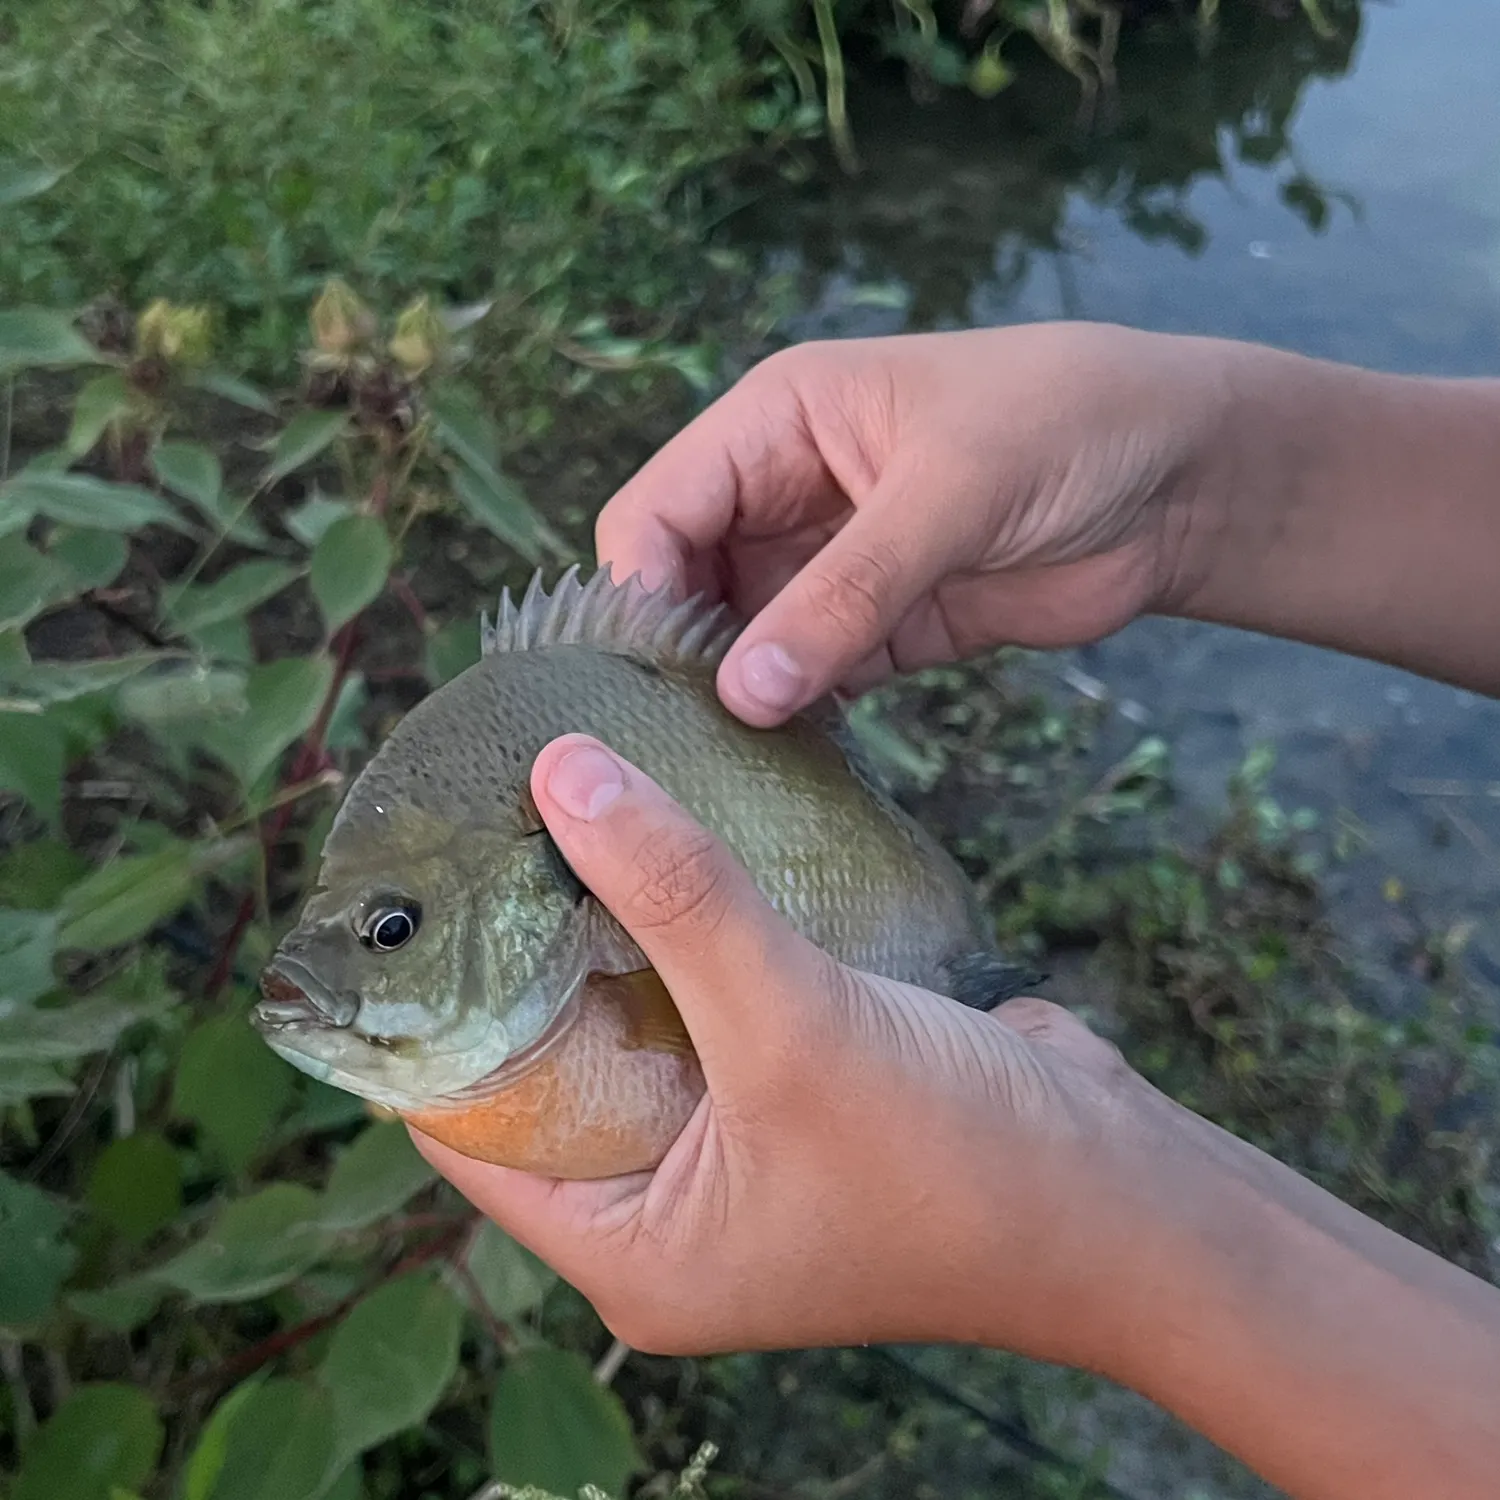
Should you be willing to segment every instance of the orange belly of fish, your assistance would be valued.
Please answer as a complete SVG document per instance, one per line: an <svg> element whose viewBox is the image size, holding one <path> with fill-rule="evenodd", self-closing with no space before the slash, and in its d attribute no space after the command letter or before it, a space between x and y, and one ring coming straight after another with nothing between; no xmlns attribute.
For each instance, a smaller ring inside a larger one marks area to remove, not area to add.
<svg viewBox="0 0 1500 1500"><path fill-rule="evenodd" d="M404 1116L410 1125L461 1154L485 1162L558 1178L592 1179L652 1168L660 1162L705 1092L702 1070L676 1010L656 974L649 970L625 976L594 976L584 989L577 1018L564 1038L514 1083L464 1105L443 1105Z"/></svg>

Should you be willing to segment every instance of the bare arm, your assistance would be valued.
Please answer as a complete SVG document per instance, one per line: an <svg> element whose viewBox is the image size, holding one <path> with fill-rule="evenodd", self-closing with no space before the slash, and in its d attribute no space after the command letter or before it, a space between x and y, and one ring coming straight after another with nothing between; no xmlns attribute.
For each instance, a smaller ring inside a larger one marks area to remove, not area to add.
<svg viewBox="0 0 1500 1500"><path fill-rule="evenodd" d="M1167 604L1168 611L1343 650L1490 694L1500 692L1500 380L1461 380L1385 375L1248 346L1225 345L1225 420L1186 548L1183 595Z"/></svg>
<svg viewBox="0 0 1500 1500"><path fill-rule="evenodd" d="M1126 1262L1110 1373L1167 1408L1298 1500L1475 1500L1496 1494L1500 1477L1500 1291L1368 1219L1269 1157L1157 1096L1149 1111L1161 1119L1159 1160L1169 1164L1170 1195L1144 1224Z"/></svg>

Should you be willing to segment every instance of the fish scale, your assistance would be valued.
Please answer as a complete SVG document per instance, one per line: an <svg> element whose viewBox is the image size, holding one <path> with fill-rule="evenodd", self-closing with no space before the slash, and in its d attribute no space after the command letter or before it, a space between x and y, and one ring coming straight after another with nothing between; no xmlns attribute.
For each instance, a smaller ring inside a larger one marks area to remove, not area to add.
<svg viewBox="0 0 1500 1500"><path fill-rule="evenodd" d="M272 961L256 1022L271 1045L303 1070L389 1107L471 1155L563 1176L605 1175L658 1161L704 1087L681 1017L633 941L571 874L536 815L528 780L537 753L563 733L589 733L641 768L738 857L768 901L802 934L846 964L975 1003L994 1003L1022 981L992 950L987 924L960 869L860 764L837 711L827 703L772 731L748 727L721 706L715 672L738 627L723 608L615 582L606 568L583 584L571 569L548 594L537 575L518 606L504 594L494 623L482 621L482 659L420 702L398 725L350 788L329 832L314 893ZM412 934L397 952L372 952L371 923L399 909L409 920L380 930Z"/></svg>

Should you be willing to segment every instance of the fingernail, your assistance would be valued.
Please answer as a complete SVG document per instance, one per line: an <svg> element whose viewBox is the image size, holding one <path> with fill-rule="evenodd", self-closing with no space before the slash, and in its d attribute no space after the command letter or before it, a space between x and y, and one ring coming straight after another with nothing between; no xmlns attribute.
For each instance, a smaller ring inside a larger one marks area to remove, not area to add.
<svg viewBox="0 0 1500 1500"><path fill-rule="evenodd" d="M740 664L740 684L743 692L761 706L779 712L790 710L799 704L806 685L806 676L786 650L776 643L760 643L748 649Z"/></svg>
<svg viewBox="0 0 1500 1500"><path fill-rule="evenodd" d="M613 756L601 749L591 746L582 746L565 753L552 768L547 783L549 792L563 810L579 820L589 821L596 819L625 789L623 770Z"/></svg>

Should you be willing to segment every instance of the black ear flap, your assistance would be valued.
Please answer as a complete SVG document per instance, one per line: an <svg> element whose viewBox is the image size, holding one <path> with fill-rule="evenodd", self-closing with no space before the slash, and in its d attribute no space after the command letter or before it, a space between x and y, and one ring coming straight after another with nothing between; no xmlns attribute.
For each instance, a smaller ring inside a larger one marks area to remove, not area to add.
<svg viewBox="0 0 1500 1500"><path fill-rule="evenodd" d="M528 786L523 786L519 797L519 809L523 826L523 837L541 842L546 860L560 888L564 890L575 905L580 904L590 893L576 875L547 829Z"/></svg>

